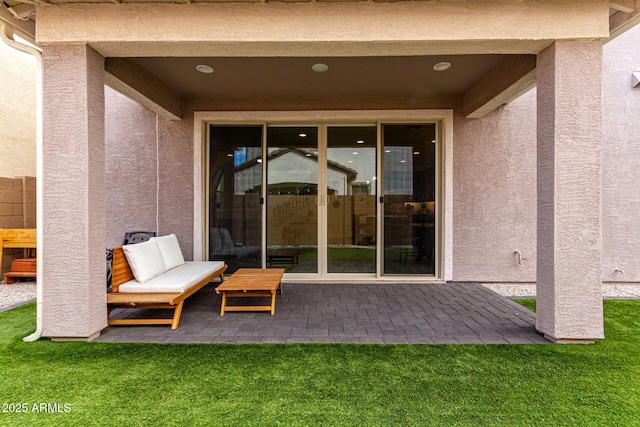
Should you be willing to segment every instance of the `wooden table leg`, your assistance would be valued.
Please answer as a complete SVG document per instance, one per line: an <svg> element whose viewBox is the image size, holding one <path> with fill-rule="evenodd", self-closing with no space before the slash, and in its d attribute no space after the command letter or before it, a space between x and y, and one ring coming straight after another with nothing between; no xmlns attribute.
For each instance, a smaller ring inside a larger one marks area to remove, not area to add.
<svg viewBox="0 0 640 427"><path fill-rule="evenodd" d="M271 312L272 317L275 313L275 309L276 299L277 290L273 290L275 291L272 291L271 311Z"/></svg>
<svg viewBox="0 0 640 427"><path fill-rule="evenodd" d="M226 291L223 291L222 294L221 312L220 315L224 317L226 305L227 302Z"/></svg>

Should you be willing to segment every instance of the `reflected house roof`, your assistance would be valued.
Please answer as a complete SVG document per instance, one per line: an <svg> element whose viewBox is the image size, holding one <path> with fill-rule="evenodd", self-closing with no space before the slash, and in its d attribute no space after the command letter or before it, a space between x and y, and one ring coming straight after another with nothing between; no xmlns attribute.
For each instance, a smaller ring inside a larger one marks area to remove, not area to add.
<svg viewBox="0 0 640 427"><path fill-rule="evenodd" d="M275 191L284 191L288 194L317 194L317 184L308 182L299 181L294 178L280 182L270 183L267 188L268 192ZM300 158L318 162L318 155L314 150L297 148L283 148L272 151L268 155L268 162L289 154L293 154ZM357 178L357 171L342 165L335 161L327 160L328 168L337 172L345 176L348 183L352 183ZM251 170L262 163L259 162L260 158L254 158L239 165L234 168L234 173L237 177L244 172ZM245 181L236 191L244 187L243 193L260 193L262 185L260 184L249 187L245 185L249 183ZM336 189L327 189L331 193L335 193Z"/></svg>
<svg viewBox="0 0 640 427"><path fill-rule="evenodd" d="M318 159L318 156L316 152L308 149L292 148L281 148L269 153L267 159L268 161L280 157L289 153L294 153L309 158L314 159L317 163ZM329 168L345 173L349 182L351 182L355 180L357 176L357 171L332 160L327 160L328 169ZM234 171L237 172L254 167L260 164L259 158L254 158L235 167Z"/></svg>

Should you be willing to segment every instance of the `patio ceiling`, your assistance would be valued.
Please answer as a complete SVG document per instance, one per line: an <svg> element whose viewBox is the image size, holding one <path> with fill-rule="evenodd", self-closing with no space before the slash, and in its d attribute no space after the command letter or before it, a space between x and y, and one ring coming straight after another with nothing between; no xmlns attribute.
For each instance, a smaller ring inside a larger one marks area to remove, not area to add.
<svg viewBox="0 0 640 427"><path fill-rule="evenodd" d="M371 57L348 57L315 58L305 57L253 58L161 58L157 57L135 58L136 63L158 78L175 94L183 98L246 97L325 97L388 96L423 97L462 96L485 75L513 55L463 55L457 56ZM448 70L435 71L432 66L445 61L453 64ZM198 72L195 67L200 64L209 65L214 71L208 74ZM314 72L311 67L317 63L326 64L329 68L324 72Z"/></svg>

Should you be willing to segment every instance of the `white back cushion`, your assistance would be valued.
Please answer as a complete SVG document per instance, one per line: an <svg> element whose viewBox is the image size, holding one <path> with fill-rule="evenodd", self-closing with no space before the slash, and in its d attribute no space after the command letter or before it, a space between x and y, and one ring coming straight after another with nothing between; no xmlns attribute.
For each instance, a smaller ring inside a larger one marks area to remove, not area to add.
<svg viewBox="0 0 640 427"><path fill-rule="evenodd" d="M150 240L155 240L158 246L163 259L166 270L169 270L185 263L178 240L174 233L169 235L151 238Z"/></svg>
<svg viewBox="0 0 640 427"><path fill-rule="evenodd" d="M141 283L146 282L158 276L166 271L164 261L158 245L154 239L149 241L130 245L123 245L122 248L136 280Z"/></svg>

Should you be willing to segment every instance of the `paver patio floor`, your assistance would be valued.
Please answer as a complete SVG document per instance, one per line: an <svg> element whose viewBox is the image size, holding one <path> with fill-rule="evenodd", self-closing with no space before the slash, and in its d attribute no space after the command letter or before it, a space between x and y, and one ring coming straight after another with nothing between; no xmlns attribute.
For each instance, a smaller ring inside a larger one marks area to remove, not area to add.
<svg viewBox="0 0 640 427"><path fill-rule="evenodd" d="M272 316L267 312L233 312L220 316L221 295L215 294L215 284L208 285L185 302L179 328L173 331L167 326L110 326L94 341L101 342L217 343L360 343L393 344L421 343L428 344L458 343L463 344L504 344L513 343L550 344L535 328L535 313L510 300L476 283L422 284L409 283L389 284L298 284L284 283L284 295L277 295L276 314ZM131 316L137 311L136 316L158 315L160 310L123 310L117 317ZM244 304L239 297L237 304Z"/></svg>

